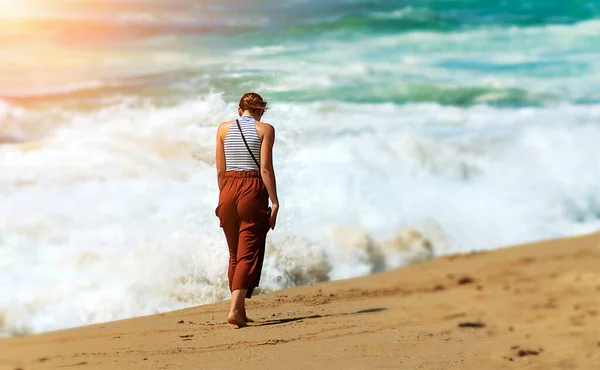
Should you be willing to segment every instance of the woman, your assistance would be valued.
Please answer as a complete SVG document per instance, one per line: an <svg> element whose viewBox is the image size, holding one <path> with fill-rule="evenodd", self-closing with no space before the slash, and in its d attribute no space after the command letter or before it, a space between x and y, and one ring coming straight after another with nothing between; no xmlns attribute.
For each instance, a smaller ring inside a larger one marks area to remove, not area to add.
<svg viewBox="0 0 600 370"><path fill-rule="evenodd" d="M253 290L258 286L264 257L267 232L275 227L279 207L272 158L272 150L275 138L274 126L259 121L267 108L267 102L257 93L247 93L241 98L238 109L239 119L223 123L218 127L216 149L216 162L220 195L216 212L226 237L230 255L228 271L229 285L232 296L230 309L227 321L231 324L243 327L253 320L248 319L245 309L245 298L251 298ZM268 206L269 197L273 206Z"/></svg>

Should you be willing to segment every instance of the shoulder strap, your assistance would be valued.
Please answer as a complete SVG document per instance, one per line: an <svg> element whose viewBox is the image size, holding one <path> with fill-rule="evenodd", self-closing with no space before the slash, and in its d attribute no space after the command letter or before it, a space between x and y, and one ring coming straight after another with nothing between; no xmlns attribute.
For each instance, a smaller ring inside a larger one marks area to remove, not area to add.
<svg viewBox="0 0 600 370"><path fill-rule="evenodd" d="M245 145L248 151L253 159L259 170L260 170L260 165L250 148L242 131L242 129L238 119L236 119L236 122L241 135Z"/></svg>

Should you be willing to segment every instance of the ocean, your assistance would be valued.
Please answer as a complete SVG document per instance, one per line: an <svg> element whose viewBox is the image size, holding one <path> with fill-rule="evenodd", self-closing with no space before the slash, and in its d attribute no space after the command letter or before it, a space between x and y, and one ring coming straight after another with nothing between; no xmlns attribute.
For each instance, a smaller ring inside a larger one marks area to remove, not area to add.
<svg viewBox="0 0 600 370"><path fill-rule="evenodd" d="M277 229L270 233L259 294L294 286L367 275L446 254L490 249L538 240L578 235L600 229L600 1L484 0L328 0L0 0L0 143L0 227L0 336L29 334L168 311L228 299L226 242L214 213L218 198L214 156L216 129L220 122L235 118L238 99L247 91L259 91L272 107L262 119L276 127L275 164L281 208Z"/></svg>

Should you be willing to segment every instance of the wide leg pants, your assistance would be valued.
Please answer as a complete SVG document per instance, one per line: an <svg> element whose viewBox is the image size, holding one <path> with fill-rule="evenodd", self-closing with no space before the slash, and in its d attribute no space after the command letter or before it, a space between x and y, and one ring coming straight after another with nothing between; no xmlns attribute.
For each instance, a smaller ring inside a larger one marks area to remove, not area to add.
<svg viewBox="0 0 600 370"><path fill-rule="evenodd" d="M268 204L268 193L258 171L227 171L225 175L224 186L220 192L218 205L215 212L220 220L220 225L226 236L230 256L229 260L228 275L230 291L241 289L247 289L246 298L251 298L253 290L259 285L265 251L266 237L269 230L268 222L270 215Z"/></svg>

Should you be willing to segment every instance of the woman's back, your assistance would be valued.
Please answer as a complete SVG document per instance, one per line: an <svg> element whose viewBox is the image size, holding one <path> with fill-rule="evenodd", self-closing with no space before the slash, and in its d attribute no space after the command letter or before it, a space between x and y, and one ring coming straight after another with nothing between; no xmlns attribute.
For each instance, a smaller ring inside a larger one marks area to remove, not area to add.
<svg viewBox="0 0 600 370"><path fill-rule="evenodd" d="M259 171L258 167L248 150L241 135L240 131L240 127L248 145L252 151L256 160L260 164L261 145L261 141L258 135L256 125L256 121L252 116L244 115L238 119L240 126L235 122L232 123L226 136L224 142L224 147L226 162L226 171Z"/></svg>

